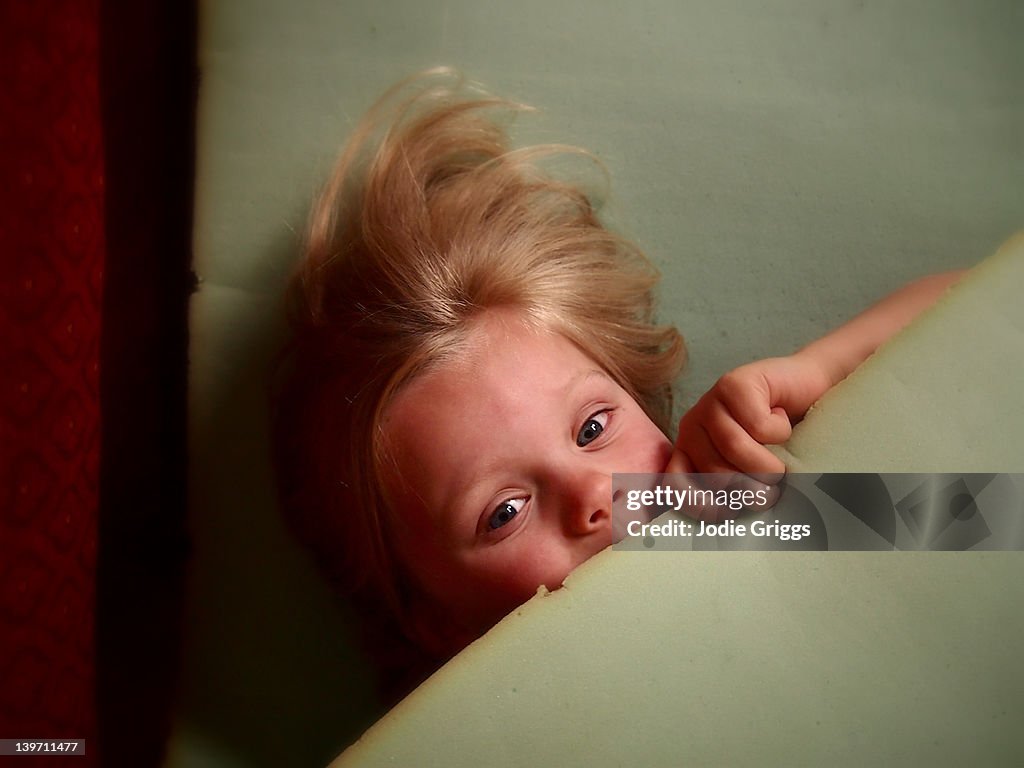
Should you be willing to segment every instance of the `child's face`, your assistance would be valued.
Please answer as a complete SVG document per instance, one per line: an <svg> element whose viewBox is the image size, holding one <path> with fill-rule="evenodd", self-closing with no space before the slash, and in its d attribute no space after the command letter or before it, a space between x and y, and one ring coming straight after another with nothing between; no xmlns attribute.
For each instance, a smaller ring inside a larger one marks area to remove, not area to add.
<svg viewBox="0 0 1024 768"><path fill-rule="evenodd" d="M510 313L492 312L479 321L469 351L412 381L396 398L387 413L383 427L385 442L394 461L394 474L389 480L401 530L393 531L400 555L431 599L468 633L481 633L534 594L540 584L557 589L571 570L611 543L612 472L656 473L666 468L673 446L633 399L577 347L559 334L532 331Z"/></svg>

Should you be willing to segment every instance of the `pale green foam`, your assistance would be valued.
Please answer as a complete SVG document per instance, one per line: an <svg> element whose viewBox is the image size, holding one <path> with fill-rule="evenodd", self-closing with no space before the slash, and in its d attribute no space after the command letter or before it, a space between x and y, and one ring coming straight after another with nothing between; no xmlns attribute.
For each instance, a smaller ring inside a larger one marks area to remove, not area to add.
<svg viewBox="0 0 1024 768"><path fill-rule="evenodd" d="M971 271L915 323L878 350L872 358L813 407L780 454L792 471L973 472L1024 472L1024 439L1020 436L1024 418L1024 326L1024 232L1007 242L998 253Z"/></svg>
<svg viewBox="0 0 1024 768"><path fill-rule="evenodd" d="M480 766L787 765L1007 765L1024 757L1024 731L1018 725L1024 709L1024 560L1019 553L726 553L605 551L574 572L563 589L535 597L431 678L338 759L331 767L394 765ZM1024 284L1024 238L1018 237L967 277L932 310L870 359L798 428L784 454L803 471L1022 471L1024 416L1021 406L1024 308L1016 295Z"/></svg>

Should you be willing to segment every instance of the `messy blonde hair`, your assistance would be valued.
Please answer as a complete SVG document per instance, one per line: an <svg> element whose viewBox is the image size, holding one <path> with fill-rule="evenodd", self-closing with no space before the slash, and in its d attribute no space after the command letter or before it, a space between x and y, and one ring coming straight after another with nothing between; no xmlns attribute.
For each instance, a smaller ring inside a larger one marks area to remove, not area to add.
<svg viewBox="0 0 1024 768"><path fill-rule="evenodd" d="M437 70L411 79L387 93L358 125L312 211L305 254L290 285L291 338L276 395L277 455L283 508L301 539L311 546L331 576L364 606L392 619L413 640L420 639L408 616L417 591L388 544L387 525L399 511L390 508L381 482L384 459L380 425L394 394L414 377L457 353L481 313L498 308L514 310L527 324L563 334L602 367L666 433L672 405L672 383L683 365L686 349L676 328L654 324L652 295L659 274L633 244L605 229L580 186L553 178L538 169L538 161L557 153L581 151L563 146L512 150L498 119L526 107L484 95L471 95L449 70Z"/></svg>

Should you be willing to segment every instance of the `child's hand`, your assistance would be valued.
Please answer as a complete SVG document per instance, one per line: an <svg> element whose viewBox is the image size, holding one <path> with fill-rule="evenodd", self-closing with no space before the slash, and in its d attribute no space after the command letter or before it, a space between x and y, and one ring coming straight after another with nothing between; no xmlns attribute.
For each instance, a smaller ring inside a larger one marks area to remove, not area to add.
<svg viewBox="0 0 1024 768"><path fill-rule="evenodd" d="M783 442L790 436L792 423L799 421L813 403L831 387L843 379L881 344L925 309L962 276L963 272L953 271L919 279L884 299L839 328L788 357L766 359L740 367L723 376L682 419L675 452L665 472L706 473L739 472L761 475L777 475L785 470L783 463L763 446Z"/></svg>
<svg viewBox="0 0 1024 768"><path fill-rule="evenodd" d="M766 482L773 482L786 471L783 462L770 452L764 445L782 443L790 437L793 423L800 420L808 409L832 384L829 376L814 359L799 353L788 357L771 358L742 366L724 375L682 418L675 451L666 472L729 473L739 472L753 475Z"/></svg>

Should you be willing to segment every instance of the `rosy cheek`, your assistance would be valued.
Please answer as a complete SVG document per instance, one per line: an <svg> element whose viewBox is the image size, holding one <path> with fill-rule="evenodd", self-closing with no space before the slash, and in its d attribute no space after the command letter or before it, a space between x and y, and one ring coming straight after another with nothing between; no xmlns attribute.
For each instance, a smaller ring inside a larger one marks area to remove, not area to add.
<svg viewBox="0 0 1024 768"><path fill-rule="evenodd" d="M531 598L536 593L536 585L531 585L530 580L521 573L515 576L505 574L497 579L489 580L484 593L477 592L473 612L477 618L477 623L480 630L485 631Z"/></svg>
<svg viewBox="0 0 1024 768"><path fill-rule="evenodd" d="M654 426L650 425L651 431L644 435L644 438L633 453L633 457L643 457L643 459L634 458L632 464L636 468L632 471L657 473L662 471L672 457L673 447L670 441Z"/></svg>
<svg viewBox="0 0 1024 768"><path fill-rule="evenodd" d="M560 553L550 546L549 542L538 541L535 539L530 542L532 546L523 547L515 557L504 563L495 576L499 585L498 590L503 596L505 604L515 607L534 595L541 584L545 584L554 589L560 582L559 573L562 569ZM558 584L549 583L558 578Z"/></svg>

